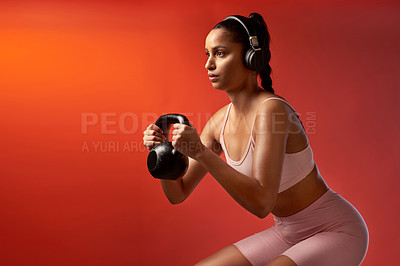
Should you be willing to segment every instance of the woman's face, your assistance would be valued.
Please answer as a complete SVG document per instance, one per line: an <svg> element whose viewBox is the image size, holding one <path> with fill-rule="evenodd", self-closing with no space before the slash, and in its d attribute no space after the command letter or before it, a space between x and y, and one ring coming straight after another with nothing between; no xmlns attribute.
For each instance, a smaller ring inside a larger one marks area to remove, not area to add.
<svg viewBox="0 0 400 266"><path fill-rule="evenodd" d="M206 39L205 49L208 57L205 67L208 72L209 78L214 88L227 91L238 89L246 85L249 78L252 77L252 71L246 68L243 63L243 47L241 43L230 42L228 33L224 28L220 28L218 29L213 29L208 35Z"/></svg>

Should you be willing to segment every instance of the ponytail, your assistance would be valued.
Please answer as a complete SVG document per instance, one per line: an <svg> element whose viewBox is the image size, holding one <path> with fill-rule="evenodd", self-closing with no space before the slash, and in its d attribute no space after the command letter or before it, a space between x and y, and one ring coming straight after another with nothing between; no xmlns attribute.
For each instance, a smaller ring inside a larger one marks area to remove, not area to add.
<svg viewBox="0 0 400 266"><path fill-rule="evenodd" d="M251 21L257 32L259 36L260 40L263 45L262 49L265 57L266 66L258 73L261 79L261 85L264 90L274 93L274 89L272 87L272 81L271 74L272 70L269 63L270 61L271 55L269 47L270 41L270 37L267 26L263 18L260 14L256 13L251 13L249 16L249 20Z"/></svg>
<svg viewBox="0 0 400 266"><path fill-rule="evenodd" d="M269 62L266 67L262 69L259 73L259 75L261 79L261 85L264 90L274 93L274 90L272 86L271 69Z"/></svg>

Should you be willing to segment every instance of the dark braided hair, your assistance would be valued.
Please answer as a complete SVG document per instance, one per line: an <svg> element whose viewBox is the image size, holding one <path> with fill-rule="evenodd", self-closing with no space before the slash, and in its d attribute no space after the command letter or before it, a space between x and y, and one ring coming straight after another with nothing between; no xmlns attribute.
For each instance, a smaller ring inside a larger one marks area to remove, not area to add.
<svg viewBox="0 0 400 266"><path fill-rule="evenodd" d="M266 66L258 73L261 79L261 85L264 90L274 93L274 89L272 88L271 69L269 63L271 56L269 47L270 41L270 37L267 26L263 18L260 14L256 13L251 13L248 18L248 23L255 29L260 44L263 44L262 48L265 58ZM248 35L246 31L240 23L234 20L226 20L218 23L213 29L217 29L221 28L225 29L230 33L229 36L231 42L237 42L243 44L243 52L251 48Z"/></svg>

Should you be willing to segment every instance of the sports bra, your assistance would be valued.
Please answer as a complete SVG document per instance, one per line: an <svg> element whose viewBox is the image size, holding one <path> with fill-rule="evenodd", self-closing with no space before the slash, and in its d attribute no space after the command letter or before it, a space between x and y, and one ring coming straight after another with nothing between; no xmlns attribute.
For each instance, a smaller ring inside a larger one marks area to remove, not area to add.
<svg viewBox="0 0 400 266"><path fill-rule="evenodd" d="M309 143L306 148L296 153L285 153L280 185L278 193L279 193L293 186L302 180L313 170L314 166L313 153ZM247 148L241 159L237 161L232 160L229 156L225 144L223 134L229 114L232 103L231 102L228 106L223 123L220 138L220 143L225 155L227 163L236 170L248 176L252 177L252 165L255 142L253 138L253 130L255 121L254 119L249 140L248 143ZM276 97L270 97L263 101L261 104L269 100L274 99L280 100L284 102L296 113L296 111L292 108L288 102Z"/></svg>

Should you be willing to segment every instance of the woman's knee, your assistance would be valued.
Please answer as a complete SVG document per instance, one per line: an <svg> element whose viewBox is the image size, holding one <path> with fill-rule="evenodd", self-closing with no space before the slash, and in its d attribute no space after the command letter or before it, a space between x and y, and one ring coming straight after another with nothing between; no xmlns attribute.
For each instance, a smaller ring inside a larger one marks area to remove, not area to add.
<svg viewBox="0 0 400 266"><path fill-rule="evenodd" d="M208 257L196 264L196 266L212 266L210 265L227 266L247 266L247 265L251 266L251 263L244 256L235 246L231 245L220 250Z"/></svg>
<svg viewBox="0 0 400 266"><path fill-rule="evenodd" d="M292 260L288 257L284 255L280 255L271 261L266 264L265 266L297 266L297 264Z"/></svg>

